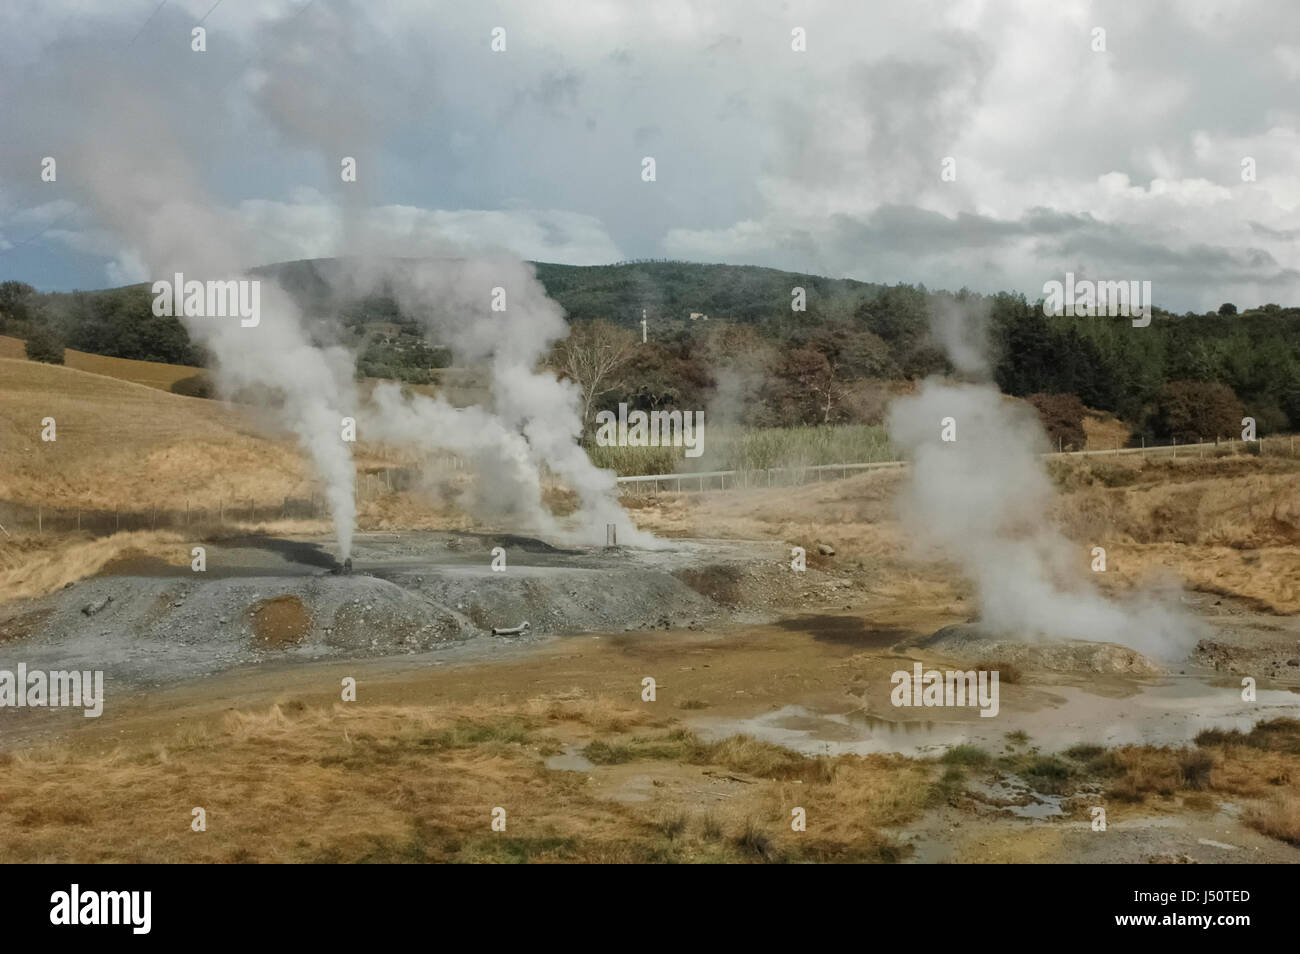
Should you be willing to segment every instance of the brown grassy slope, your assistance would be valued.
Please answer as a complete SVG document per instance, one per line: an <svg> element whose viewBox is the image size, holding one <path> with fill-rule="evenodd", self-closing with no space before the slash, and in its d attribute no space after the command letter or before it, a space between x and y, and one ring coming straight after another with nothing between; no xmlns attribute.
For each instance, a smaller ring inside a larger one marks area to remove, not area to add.
<svg viewBox="0 0 1300 954"><path fill-rule="evenodd" d="M1084 417L1082 424L1086 437L1085 449L1091 451L1112 449L1126 446L1131 434L1130 428L1114 416L1104 412L1091 412Z"/></svg>
<svg viewBox="0 0 1300 954"><path fill-rule="evenodd" d="M201 373L201 369L188 366L104 356L67 349L65 353L65 367L127 381L166 391L177 381ZM25 342L21 339L0 335L0 358L25 360Z"/></svg>
<svg viewBox="0 0 1300 954"><path fill-rule="evenodd" d="M70 368L0 357L0 500L57 508L65 507L142 509L153 506L183 509L187 498L195 507L215 507L222 498L270 500L306 491L309 474L291 440L252 427L247 411ZM56 419L57 441L41 440L41 420L47 416Z"/></svg>
<svg viewBox="0 0 1300 954"><path fill-rule="evenodd" d="M1162 572L1172 573L1197 590L1245 597L1281 614L1300 612L1300 461L1234 455L1220 458L1115 463L1098 459L1074 462L1059 477L1070 489L1058 502L1056 517L1068 536L1089 551L1094 544L1106 547L1108 564L1107 582L1129 583Z"/></svg>
<svg viewBox="0 0 1300 954"><path fill-rule="evenodd" d="M1051 464L1060 492L1051 519L1079 548L1080 574L1087 576L1093 545L1107 548L1108 572L1096 582L1124 587L1170 573L1203 591L1241 595L1281 613L1300 612L1300 460L1234 454L1221 458L1143 461L1139 458L1074 458ZM877 471L844 480L787 488L693 494L661 494L629 499L634 519L643 529L671 535L777 539L808 547L810 565L819 562L813 544L823 540L836 546L835 566L863 562L873 591L950 599L962 593L961 580L952 567L926 562L911 553L894 506L895 494L908 477L908 471Z"/></svg>

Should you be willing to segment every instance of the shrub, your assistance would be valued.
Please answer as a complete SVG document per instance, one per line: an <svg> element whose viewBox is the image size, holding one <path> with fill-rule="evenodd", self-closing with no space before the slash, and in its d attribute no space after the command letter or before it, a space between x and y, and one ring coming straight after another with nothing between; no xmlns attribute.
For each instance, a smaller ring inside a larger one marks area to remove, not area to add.
<svg viewBox="0 0 1300 954"><path fill-rule="evenodd" d="M940 758L941 762L948 765L963 765L979 767L989 764L992 760L990 754L975 746L961 744L948 749Z"/></svg>
<svg viewBox="0 0 1300 954"><path fill-rule="evenodd" d="M1169 384L1161 391L1156 410L1155 425L1160 436L1176 440L1180 443L1191 443L1203 439L1234 438L1240 435L1243 406L1231 389L1221 383L1204 381L1176 381Z"/></svg>
<svg viewBox="0 0 1300 954"><path fill-rule="evenodd" d="M207 375L199 374L176 380L170 387L171 392L180 395L208 399L212 398L214 394L214 389L212 381Z"/></svg>
<svg viewBox="0 0 1300 954"><path fill-rule="evenodd" d="M30 360L60 365L64 364L65 359L64 355L65 349L63 341L49 329L37 328L31 332L25 344L25 356Z"/></svg>
<svg viewBox="0 0 1300 954"><path fill-rule="evenodd" d="M1035 408L1050 439L1053 449L1082 450L1086 444L1086 433L1083 427L1083 420L1088 410L1078 396L1072 393L1035 393L1026 398Z"/></svg>

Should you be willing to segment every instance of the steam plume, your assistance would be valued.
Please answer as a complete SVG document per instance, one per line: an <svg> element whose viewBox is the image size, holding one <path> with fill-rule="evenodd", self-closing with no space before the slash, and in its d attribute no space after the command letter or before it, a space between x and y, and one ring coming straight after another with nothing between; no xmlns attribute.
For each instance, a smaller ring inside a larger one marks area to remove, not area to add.
<svg viewBox="0 0 1300 954"><path fill-rule="evenodd" d="M1033 408L1006 398L990 383L952 384L933 377L924 382L916 395L895 400L886 419L891 441L912 457L911 479L900 500L905 527L920 548L935 548L954 561L975 586L985 629L1024 639L1052 636L1119 643L1161 658L1177 657L1198 637L1198 621L1145 595L1122 605L1103 597L1085 577L1086 553L1049 524L1049 515L1055 491L1040 454L1048 449L1048 441ZM982 340L973 340L967 329L983 326L985 317L977 307L948 302L938 314L935 338L946 346L957 367L987 383L989 372ZM950 417L956 426L956 441L941 441L941 422Z"/></svg>

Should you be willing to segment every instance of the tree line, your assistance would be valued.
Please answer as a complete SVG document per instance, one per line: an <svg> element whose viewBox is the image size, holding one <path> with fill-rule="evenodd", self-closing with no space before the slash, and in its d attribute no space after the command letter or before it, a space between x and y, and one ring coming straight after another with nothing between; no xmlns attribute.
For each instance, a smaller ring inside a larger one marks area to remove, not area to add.
<svg viewBox="0 0 1300 954"><path fill-rule="evenodd" d="M1236 436L1246 415L1255 418L1260 434L1300 428L1300 308L1271 304L1241 309L1228 302L1212 312L1175 314L1156 307L1149 327L1136 328L1125 318L1047 317L1040 303L1019 294L930 291L922 285L884 285L755 267L652 261L588 267L536 263L537 278L567 313L574 332L550 357L555 369L581 385L587 417L623 402L643 410L708 408L714 420L750 426L879 421L890 394L929 374L957 374L934 332L934 315L955 310L969 322L981 322L990 374L1004 393L1032 399L1059 434L1077 439L1077 405L1112 413L1152 440ZM51 355L66 346L103 355L202 366L207 358L177 318L153 316L147 285L92 292L40 293L27 284L0 282L0 333L25 338L38 354ZM417 323L384 294L344 303L331 300L316 273L317 262L278 265L310 314L319 314L322 338L351 340L359 356L359 373L419 383L433 382L450 357L440 342L421 339ZM648 341L641 342L643 313Z"/></svg>

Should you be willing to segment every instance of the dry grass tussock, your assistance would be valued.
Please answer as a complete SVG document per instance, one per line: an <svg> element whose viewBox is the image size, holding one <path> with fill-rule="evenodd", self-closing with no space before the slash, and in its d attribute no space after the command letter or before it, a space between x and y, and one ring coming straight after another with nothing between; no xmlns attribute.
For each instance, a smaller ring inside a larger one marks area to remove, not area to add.
<svg viewBox="0 0 1300 954"><path fill-rule="evenodd" d="M581 861L594 862L674 861L895 860L901 852L878 828L913 819L923 809L931 768L896 757L809 759L744 737L707 744L676 724L647 712L575 692L542 697L514 707L488 703L425 707L338 705L322 708L287 699L267 710L230 712L136 741L49 747L0 755L0 823L6 832L0 859L7 862ZM545 757L575 746L598 752L601 745L621 755L583 773L546 769ZM614 797L630 772L655 779L650 802L631 802ZM790 828L790 805L804 806L818 824L797 835ZM498 805L507 811L507 831L491 831L491 812ZM192 808L207 812L207 832L191 832ZM716 778L729 778L732 798L710 796Z"/></svg>

